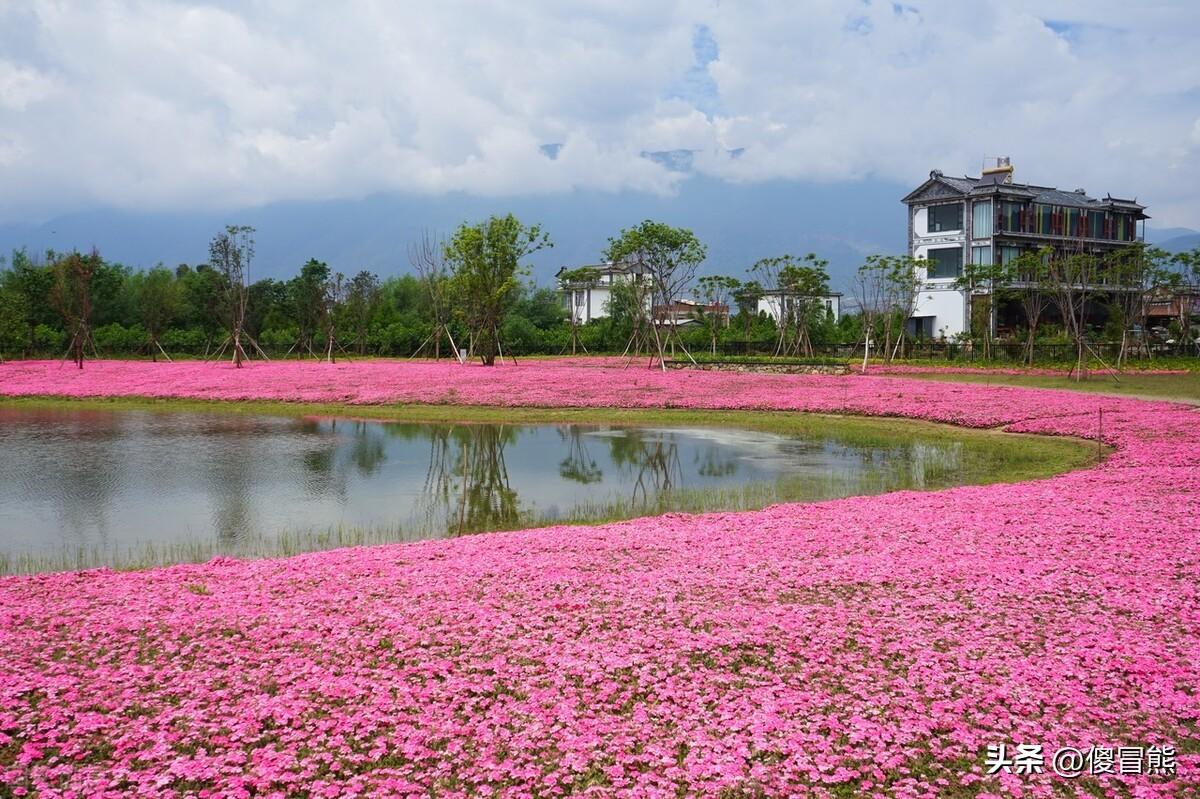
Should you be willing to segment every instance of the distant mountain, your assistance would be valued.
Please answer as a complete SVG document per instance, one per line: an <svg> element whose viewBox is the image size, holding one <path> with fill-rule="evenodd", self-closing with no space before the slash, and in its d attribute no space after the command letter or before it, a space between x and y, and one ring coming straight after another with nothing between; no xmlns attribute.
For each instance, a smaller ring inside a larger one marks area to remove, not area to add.
<svg viewBox="0 0 1200 799"><path fill-rule="evenodd" d="M437 196L381 195L358 200L278 203L252 209L224 212L160 213L102 210L70 214L36 226L0 225L0 254L24 246L32 252L97 248L105 257L136 267L204 262L209 239L226 224L250 224L256 228L257 255L253 277L288 277L308 258L320 259L346 274L366 268L385 276L409 271L406 246L426 227L448 234L461 222L511 211L527 223L542 223L556 245L532 258L537 282L547 286L558 267L596 262L609 237L647 217L690 228L708 245L709 257L701 272L739 275L759 257L812 251L829 260L834 289L847 290L849 276L867 253L903 253L906 240L905 210L899 199L911 188L881 181L823 184L781 181L739 185L693 175L674 196L590 191L511 198L486 198L455 194Z"/></svg>
<svg viewBox="0 0 1200 799"><path fill-rule="evenodd" d="M1147 242L1170 252L1179 252L1191 250L1200 247L1200 231L1187 228L1165 228L1161 229L1147 229L1146 234Z"/></svg>

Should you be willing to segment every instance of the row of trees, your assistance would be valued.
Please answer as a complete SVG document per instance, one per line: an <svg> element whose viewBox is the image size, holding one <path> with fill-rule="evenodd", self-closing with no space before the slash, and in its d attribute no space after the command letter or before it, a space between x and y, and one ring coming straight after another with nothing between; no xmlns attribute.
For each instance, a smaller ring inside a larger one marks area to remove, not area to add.
<svg viewBox="0 0 1200 799"><path fill-rule="evenodd" d="M1141 243L1102 254L1056 251L1049 247L1026 251L1003 264L967 264L957 283L969 291L983 310L972 332L979 340L986 358L992 355L995 320L999 304L1013 301L1020 307L1024 321L1024 359L1032 365L1039 329L1049 309L1053 308L1076 352L1076 376L1083 377L1090 356L1098 357L1090 341L1096 306L1103 306L1114 325L1119 326L1120 334L1116 366L1120 368L1131 353L1139 351L1148 356L1147 315L1154 298L1173 299L1181 338L1194 342L1191 313L1194 297L1200 296L1200 249L1174 254Z"/></svg>
<svg viewBox="0 0 1200 799"><path fill-rule="evenodd" d="M859 313L834 321L824 310L829 289L828 263L816 255L765 257L749 267L747 280L722 274L695 278L707 250L691 231L648 220L612 236L600 257L630 265L631 280L612 285L607 317L584 324L564 309L556 290L532 287L526 260L552 244L545 230L507 215L461 226L446 240L425 234L407 252L415 274L383 279L365 269L349 277L314 259L302 265L294 278L251 280L255 230L244 226L227 227L210 241L208 263L137 271L104 260L98 253L49 253L40 261L19 250L0 274L0 352L65 353L78 365L101 350L169 358L171 352L230 358L236 364L272 353L334 360L342 354L416 355L468 354L489 365L508 354L606 351L657 356L750 343L779 355L810 356L818 345L861 345L863 356L904 357L912 339L906 330L928 262L905 256L869 256L852 282ZM1055 307L1082 363L1087 357L1090 306L1102 299L1120 319L1123 332L1144 321L1147 295L1200 284L1200 250L1173 256L1151 248L1133 247L1104 256L1033 251L1001 265L967 265L958 281L985 306L987 323L974 331L986 356L992 351L992 321L1000 302L1018 302L1028 322L1025 340L1029 362L1048 307ZM700 301L693 312L697 325L681 326L676 300L691 295ZM599 271L589 266L562 275L576 286L598 285ZM1125 338L1119 362L1129 347L1145 345Z"/></svg>

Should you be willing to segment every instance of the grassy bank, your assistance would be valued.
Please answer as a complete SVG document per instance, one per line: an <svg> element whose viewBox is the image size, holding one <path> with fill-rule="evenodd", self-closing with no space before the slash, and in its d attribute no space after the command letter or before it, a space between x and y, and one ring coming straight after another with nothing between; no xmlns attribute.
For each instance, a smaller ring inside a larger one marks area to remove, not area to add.
<svg viewBox="0 0 1200 799"><path fill-rule="evenodd" d="M954 453L948 463L928 462L918 478L885 471L854 479L832 473L824 480L786 478L713 490L681 489L642 503L615 501L574 506L565 516L549 517L528 510L505 524L487 529L517 529L565 523L594 524L672 511L696 512L757 509L777 502L810 501L851 494L876 494L903 488L932 490L967 483L1013 482L1049 476L1096 462L1096 445L1071 439L1012 434L993 430L976 430L910 420L774 412L591 408L515 408L427 405L358 405L269 402L225 402L188 400L20 398L0 400L0 408L111 412L115 411L212 413L368 419L381 421L511 425L572 424L627 426L734 428L825 440L835 445L887 448L939 445ZM0 558L0 573L70 570L105 565L120 568L139 568L167 563L203 561L220 554L238 557L274 557L324 549L422 539L437 535L439 531L380 527L290 530L223 545L208 539L141 545L118 551L84 549Z"/></svg>
<svg viewBox="0 0 1200 799"><path fill-rule="evenodd" d="M1105 372L1092 372L1085 381L1077 381L1062 375L967 373L939 372L905 373L905 378L1058 389L1143 398L1154 398L1200 404L1200 372L1194 371L1178 374L1148 374L1134 371L1118 374L1115 379Z"/></svg>

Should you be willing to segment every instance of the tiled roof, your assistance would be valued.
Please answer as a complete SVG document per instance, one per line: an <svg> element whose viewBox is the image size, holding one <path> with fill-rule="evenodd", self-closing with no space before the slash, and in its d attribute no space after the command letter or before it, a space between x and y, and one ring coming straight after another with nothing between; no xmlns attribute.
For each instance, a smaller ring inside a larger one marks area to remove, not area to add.
<svg viewBox="0 0 1200 799"><path fill-rule="evenodd" d="M1050 187L1016 183L1002 183L1003 176L994 174L977 177L953 177L936 174L932 179L944 184L961 193L978 196L996 194L1031 199L1035 202L1053 205L1084 208L1119 207L1125 209L1139 211L1145 208L1135 201L1113 198L1109 196L1102 200L1088 196L1083 190L1068 191Z"/></svg>

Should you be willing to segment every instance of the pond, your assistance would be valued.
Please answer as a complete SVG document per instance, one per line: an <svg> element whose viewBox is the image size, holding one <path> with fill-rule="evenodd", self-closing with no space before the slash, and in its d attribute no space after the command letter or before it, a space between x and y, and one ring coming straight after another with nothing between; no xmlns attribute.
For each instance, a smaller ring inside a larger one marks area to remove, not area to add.
<svg viewBox="0 0 1200 799"><path fill-rule="evenodd" d="M50 409L0 406L0 572L103 565L133 565L203 559L222 553L238 555L281 554L342 545L438 537L564 521L595 521L672 510L760 507L778 500L813 500L907 488L928 488L970 481L978 471L972 449L959 441L903 436L894 442L846 440L836 433L797 435L752 430L569 424L422 423L153 410Z"/></svg>

